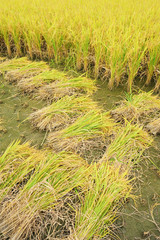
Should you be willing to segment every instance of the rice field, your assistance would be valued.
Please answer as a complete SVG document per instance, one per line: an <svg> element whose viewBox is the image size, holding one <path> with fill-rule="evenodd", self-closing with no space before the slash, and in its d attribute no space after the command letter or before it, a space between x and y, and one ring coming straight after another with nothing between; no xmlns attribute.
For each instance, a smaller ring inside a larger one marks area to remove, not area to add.
<svg viewBox="0 0 160 240"><path fill-rule="evenodd" d="M90 1L64 0L63 2L52 0L47 1L41 0L8 0L5 4L0 0L0 108L0 140L11 142L5 150L0 146L0 239L6 240L41 240L45 239L66 240L111 240L120 239L116 232L117 226L117 220L127 202L136 202L137 198L136 193L139 182L143 168L143 164L149 164L159 173L159 162L154 162L151 156L147 155L151 148L155 150L155 138L160 132L160 98L158 94L160 83L160 46L159 42L160 18L160 4L158 0L140 1L136 0ZM121 99L118 103L114 101L114 107L105 108L105 103L110 101L110 95L105 93L105 100L103 105L95 96L99 89L104 87L107 82L107 92L115 87L124 88L121 92ZM152 221L159 232L159 223L154 218L154 213L150 210ZM37 137L39 141L35 145L32 133L38 132ZM142 84L151 89L146 91L138 88ZM18 135L12 136L14 128L18 129ZM22 116L23 109L29 107L28 111ZM25 134L20 132L24 124ZM151 237L149 230L145 237ZM153 209L160 205L157 201ZM31 139L26 138L27 131ZM10 124L13 118L14 125Z"/></svg>
<svg viewBox="0 0 160 240"><path fill-rule="evenodd" d="M10 57L17 56L19 57L27 54L32 59L45 59L50 61L57 65L62 65L66 69L71 69L84 71L96 78L103 77L107 79L110 88L121 83L126 83L130 92L136 78L140 79L145 76L146 84L150 84L151 80L155 82L155 86L158 91L160 85L159 74L160 57L159 52L160 48L159 44L160 18L160 4L158 0L141 1L135 0L128 1L122 0L106 1L102 0L98 1L90 1L64 0L63 2L52 0L47 1L47 3L43 0L37 0L33 1L29 0L8 0L4 5L2 0L0 3L1 14L0 19L0 52Z"/></svg>

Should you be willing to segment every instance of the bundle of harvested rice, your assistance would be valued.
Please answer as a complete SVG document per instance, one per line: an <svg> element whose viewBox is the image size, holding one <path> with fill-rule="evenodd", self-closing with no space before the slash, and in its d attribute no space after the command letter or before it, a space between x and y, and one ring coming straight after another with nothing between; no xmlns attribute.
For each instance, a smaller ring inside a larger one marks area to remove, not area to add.
<svg viewBox="0 0 160 240"><path fill-rule="evenodd" d="M21 188L30 177L36 165L38 164L46 158L46 153L45 151L41 152L32 147L29 146L29 142L21 145L19 141L16 141L16 142L10 145L5 152L0 158L0 174L1 184L2 182L0 189L0 201L4 200L7 196L7 194L8 194L12 193L13 195L19 191L18 189Z"/></svg>
<svg viewBox="0 0 160 240"><path fill-rule="evenodd" d="M86 182L91 172L90 167L87 162L78 156L68 153L62 152L56 155L32 148L31 149L27 143L21 145L17 142L12 144L0 158L1 167L0 172L1 185L0 188L0 230L2 237L16 239L15 240L32 238L37 239L47 238L50 234L55 238L59 229L65 231L69 234L71 225L66 230L67 222L63 225L60 218L61 216L61 211L65 211L64 204L66 204L68 198L75 199L76 192L82 192L86 191L87 186ZM68 220L74 225L74 219ZM49 226L50 223L50 219L52 219L52 226ZM48 227L52 231L48 231Z"/></svg>
<svg viewBox="0 0 160 240"><path fill-rule="evenodd" d="M17 82L21 80L24 81L29 78L41 73L42 72L43 72L49 69L49 67L45 62L41 61L37 62L31 62L24 66L18 69L12 70L6 73L8 74L5 75L5 79L11 82Z"/></svg>
<svg viewBox="0 0 160 240"><path fill-rule="evenodd" d="M160 118L159 118L155 120L150 122L151 123L147 124L146 129L147 129L154 135L160 134Z"/></svg>
<svg viewBox="0 0 160 240"><path fill-rule="evenodd" d="M125 166L130 163L137 163L141 156L144 151L145 150L150 146L151 146L153 140L149 134L145 131L140 126L131 124L130 122L127 122L125 126L119 129L117 133L111 143L108 147L104 155L100 161L100 162L107 161L113 161L113 163L117 163L116 164Z"/></svg>
<svg viewBox="0 0 160 240"><path fill-rule="evenodd" d="M79 117L73 124L66 128L62 130L58 131L54 133L50 133L47 140L49 145L50 146L56 151L66 150L70 150L76 152L77 152L84 157L84 155L88 159L94 159L98 155L103 153L106 146L106 142L108 141L107 137L111 135L114 132L116 125L112 119L110 117L109 113L103 113L98 110L94 110L96 111L91 111L82 117Z"/></svg>
<svg viewBox="0 0 160 240"><path fill-rule="evenodd" d="M38 74L38 72L36 76L30 76L27 78L22 79L18 84L18 87L22 90L26 92L31 92L40 87L46 84L56 81L60 81L64 79L67 79L66 73L59 71L55 69L50 70L46 71L48 69L44 69L44 71L42 73ZM50 68L47 66L46 64L47 68Z"/></svg>
<svg viewBox="0 0 160 240"><path fill-rule="evenodd" d="M23 58L12 58L14 59L4 61L0 63L0 70L3 74L9 71L10 71L22 68L22 67L26 66L32 62L25 57L21 57Z"/></svg>
<svg viewBox="0 0 160 240"><path fill-rule="evenodd" d="M69 239L71 240L78 239L76 240L85 239L103 239L105 236L105 239L110 239L109 236L110 235L114 236L114 233L111 232L110 228L113 224L116 218L117 211L121 206L124 201L129 197L133 197L131 193L132 188L131 184L131 180L128 180L128 170L122 173L120 168L116 168L112 166L106 162L101 164L94 164L90 179L89 180L88 190L83 198L81 198L81 204L78 210L77 209L75 228L74 232Z"/></svg>
<svg viewBox="0 0 160 240"><path fill-rule="evenodd" d="M56 102L54 102L50 105L39 110L33 113L29 116L29 120L31 121L32 125L41 130L45 130L52 131L56 129L60 130L60 128L63 128L68 125L72 123L76 120L78 116L87 112L94 109L97 109L97 104L90 98L86 96L77 97L75 96L66 96Z"/></svg>
<svg viewBox="0 0 160 240"><path fill-rule="evenodd" d="M41 87L38 92L38 96L42 99L56 100L61 98L67 95L74 95L72 94L78 95L84 93L90 95L97 90L97 88L94 80L84 77L77 77L79 78L63 79L61 81L57 81L45 86Z"/></svg>
<svg viewBox="0 0 160 240"><path fill-rule="evenodd" d="M123 120L126 119L129 121L131 121L131 120L136 123L142 123L144 124L148 122L155 117L159 116L160 114L160 100L158 96L155 95L154 96L152 91L148 92L141 92L140 94L136 95L131 95L127 97L127 99L121 102L119 107L118 107L110 112L112 116L117 122L121 121L125 121Z"/></svg>

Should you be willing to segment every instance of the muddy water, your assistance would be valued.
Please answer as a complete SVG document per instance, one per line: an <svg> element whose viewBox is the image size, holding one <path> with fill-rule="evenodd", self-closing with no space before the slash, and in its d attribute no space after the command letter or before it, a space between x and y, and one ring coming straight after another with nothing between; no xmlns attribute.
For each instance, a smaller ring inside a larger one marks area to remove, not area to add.
<svg viewBox="0 0 160 240"><path fill-rule="evenodd" d="M135 183L134 193L137 197L136 202L130 201L124 205L123 209L121 209L120 216L118 220L115 224L117 239L126 240L139 240L143 239L148 240L155 240L160 239L160 206L157 204L160 204L160 137L156 137L155 139L154 147L151 148L146 152L146 156L141 163L139 167L138 165L135 170L135 174L138 179ZM121 87L111 92L107 87L107 83L99 84L99 89L94 97L104 109L108 110L116 106L114 104L125 97L125 90ZM154 211L152 216L152 210L155 205ZM149 89L143 89L146 90L151 90Z"/></svg>
<svg viewBox="0 0 160 240"><path fill-rule="evenodd" d="M4 131L3 130L0 134L0 153L4 151L9 144L13 141L17 139L21 139L22 142L26 141L30 141L35 145L39 146L40 148L43 144L43 140L45 136L45 134L38 131L37 131L31 127L28 121L23 122L35 109L40 108L44 105L44 103L31 99L27 96L22 96L24 95L19 94L15 86L6 84L4 80L0 78L0 118L2 118Z"/></svg>
<svg viewBox="0 0 160 240"><path fill-rule="evenodd" d="M151 162L147 161L149 155L160 170L160 139L158 136L155 140L158 149L152 148L146 154L146 162L141 164L135 172L138 177L138 179L135 184L135 192L137 196L137 203L131 202L126 203L124 207L121 211L119 220L115 224L116 228L117 238L123 240L141 240L139 239L153 240L160 239L160 224L160 206L155 207L154 216L152 216L152 207L158 203L160 204L160 171L158 172L157 168ZM45 137L44 133L37 131L31 127L28 121L23 122L35 109L44 107L45 103L32 100L27 96L19 95L15 86L6 84L3 79L0 79L0 118L3 118L4 132L0 132L0 153L4 151L11 142L17 139L21 139L21 141L29 141L41 148L43 145ZM119 88L111 92L107 87L107 83L99 84L99 89L93 97L104 109L108 110L114 107L116 102L124 98L125 94L123 88Z"/></svg>

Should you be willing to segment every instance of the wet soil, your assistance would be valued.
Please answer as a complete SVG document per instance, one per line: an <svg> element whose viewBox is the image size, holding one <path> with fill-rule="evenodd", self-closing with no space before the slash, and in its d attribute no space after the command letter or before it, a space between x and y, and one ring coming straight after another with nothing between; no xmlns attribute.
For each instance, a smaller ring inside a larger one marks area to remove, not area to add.
<svg viewBox="0 0 160 240"><path fill-rule="evenodd" d="M41 108L45 105L44 104L43 102L39 102L36 100L31 99L27 96L25 95L19 94L17 89L16 86L10 85L5 83L4 79L0 79L0 118L2 118L4 131L1 131L0 136L0 153L2 153L6 148L9 144L18 139L21 139L22 142L26 141L30 141L33 145L35 145L40 148L43 144L44 136L45 138L45 133L41 132L37 130L33 129L28 121L24 121L29 115L31 113L37 109Z"/></svg>

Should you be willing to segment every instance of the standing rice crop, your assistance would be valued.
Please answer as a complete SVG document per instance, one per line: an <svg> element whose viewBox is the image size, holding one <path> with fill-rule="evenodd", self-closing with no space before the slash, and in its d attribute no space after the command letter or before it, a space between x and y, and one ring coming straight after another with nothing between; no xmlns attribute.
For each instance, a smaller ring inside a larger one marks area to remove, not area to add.
<svg viewBox="0 0 160 240"><path fill-rule="evenodd" d="M54 102L50 105L39 110L33 113L29 116L29 120L31 121L32 125L40 129L41 130L53 131L58 129L63 128L72 123L81 115L86 113L86 112L97 108L97 105L91 98L83 96L79 97L75 96L67 96L62 98L56 102Z"/></svg>
<svg viewBox="0 0 160 240"><path fill-rule="evenodd" d="M64 0L63 2L52 0L48 0L47 5L44 0L27 1L13 0L8 0L5 4L1 1L0 6L1 11L0 22L0 49L1 53L6 54L10 57L13 56L20 56L27 54L32 58L46 59L51 60L57 65L63 65L65 68L82 70L95 75L96 78L103 75L108 81L111 88L116 84L117 85L124 81L128 83L128 90L130 91L136 77L146 76L146 82L147 84L154 79L156 83L159 76L159 68L160 56L159 51L160 11L160 4L159 0L154 0L154 5L152 0L144 1L132 0L129 2L122 0L117 1L101 0L78 1Z"/></svg>

